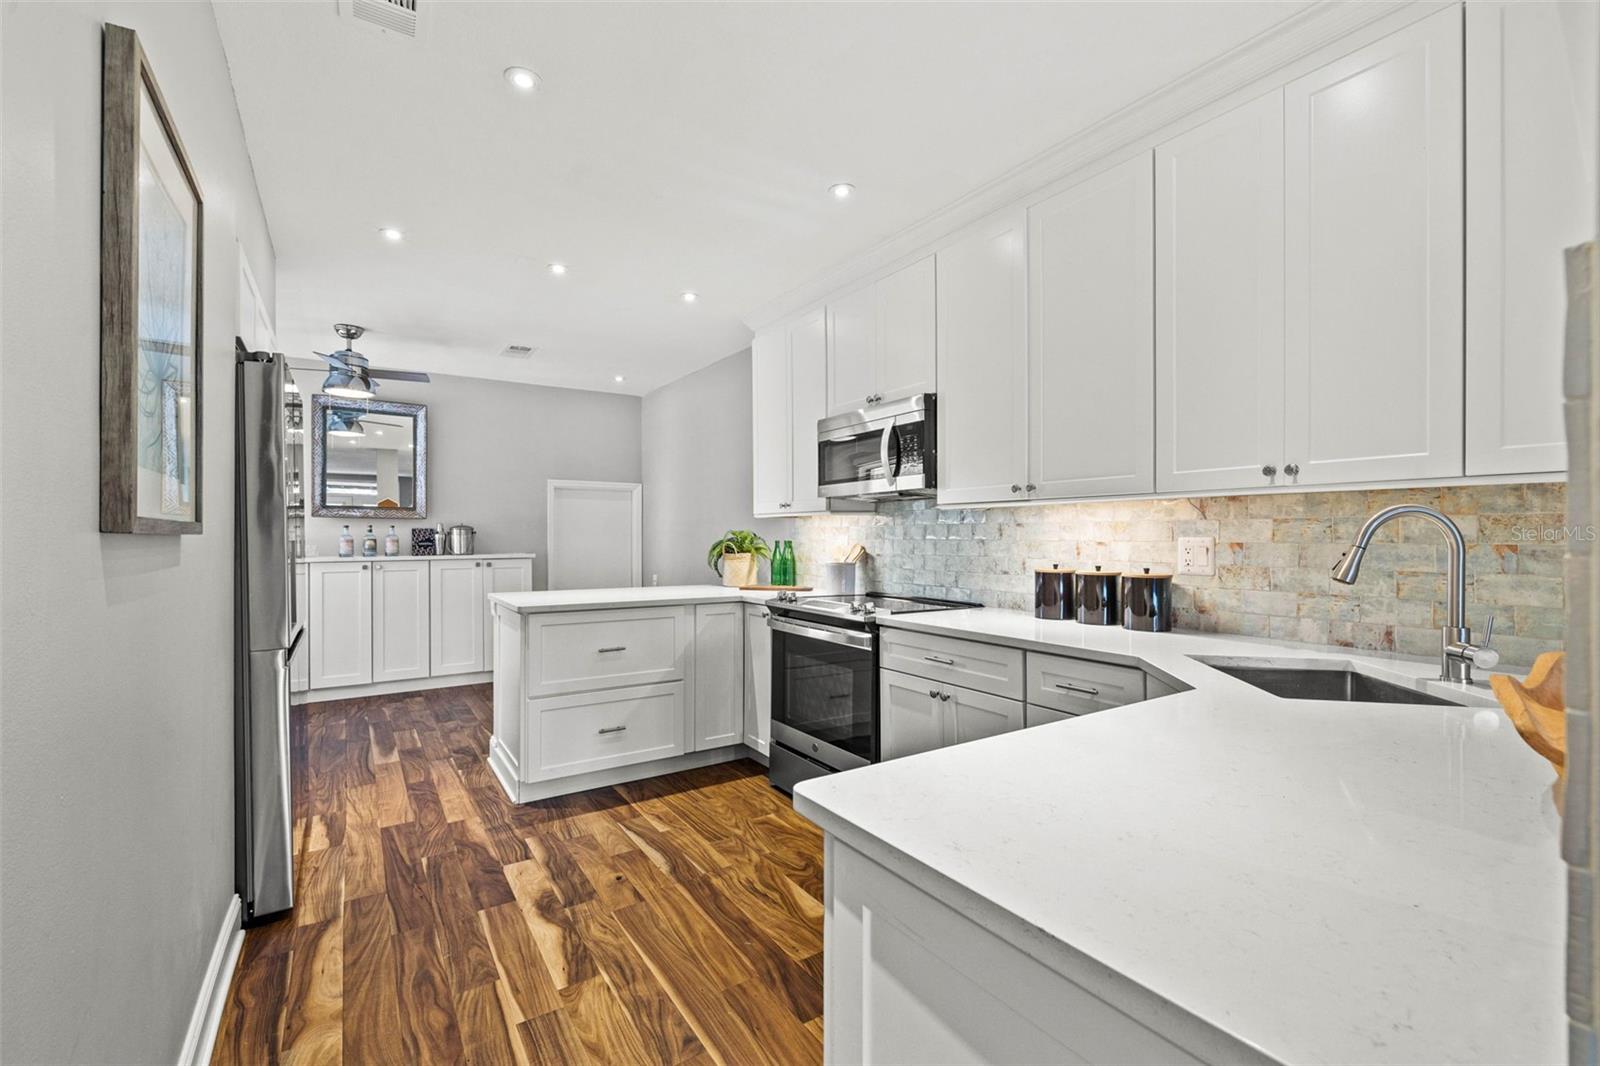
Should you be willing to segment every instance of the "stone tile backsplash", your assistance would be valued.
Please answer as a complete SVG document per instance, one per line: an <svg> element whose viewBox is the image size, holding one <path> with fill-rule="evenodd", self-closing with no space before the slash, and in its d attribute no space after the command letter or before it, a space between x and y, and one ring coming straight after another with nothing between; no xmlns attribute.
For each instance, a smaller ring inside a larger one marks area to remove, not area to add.
<svg viewBox="0 0 1600 1066"><path fill-rule="evenodd" d="M855 541L868 549L867 579L872 587L890 592L973 599L990 606L1032 610L1033 569L1054 564L1176 570L1178 537L1215 537L1216 575L1174 577L1174 623L1178 628L1426 655L1436 654L1443 617L1446 552L1440 532L1423 520L1403 519L1381 530L1353 587L1332 581L1329 571L1371 513L1395 503L1416 502L1438 507L1458 523L1467 541L1468 623L1479 637L1489 614L1496 616L1494 641L1507 665L1529 665L1539 652L1562 648L1565 614L1563 563L1567 538L1580 534L1567 527L1564 483L1544 483L1055 504L1012 508L938 508L930 501L885 503L876 514L840 514L797 519L795 541L800 578L806 579L811 564L839 559Z"/></svg>

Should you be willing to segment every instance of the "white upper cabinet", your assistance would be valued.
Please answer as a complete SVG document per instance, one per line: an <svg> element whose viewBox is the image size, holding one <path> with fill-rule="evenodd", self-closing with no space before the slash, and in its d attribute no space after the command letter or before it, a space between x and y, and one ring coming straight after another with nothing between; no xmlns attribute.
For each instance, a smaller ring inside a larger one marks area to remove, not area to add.
<svg viewBox="0 0 1600 1066"><path fill-rule="evenodd" d="M1275 92L1205 123L1157 147L1155 152L1156 490L1166 492L1263 487L1277 483L1284 442L1284 208L1282 92Z"/></svg>
<svg viewBox="0 0 1600 1066"><path fill-rule="evenodd" d="M310 621L305 640L310 643L310 688L317 688L371 683L372 679L372 573L369 562L330 563L310 566Z"/></svg>
<svg viewBox="0 0 1600 1066"><path fill-rule="evenodd" d="M386 559L372 563L372 682L405 680L430 676L429 563L427 559Z"/></svg>
<svg viewBox="0 0 1600 1066"><path fill-rule="evenodd" d="M1594 237L1597 7L1589 3L1473 1L1466 6L1467 238L1466 473L1470 475L1564 471L1567 467L1561 383L1566 293L1562 249Z"/></svg>
<svg viewBox="0 0 1600 1066"><path fill-rule="evenodd" d="M938 453L938 497L940 504L967 504L1019 499L1028 476L1027 398L1028 394L1026 212L1019 209L995 218L937 253L937 379L940 384L937 413Z"/></svg>
<svg viewBox="0 0 1600 1066"><path fill-rule="evenodd" d="M1151 153L1147 152L1035 205L1028 210L1029 294L1029 462L1032 498L1066 498L1150 493L1154 488L1153 423L1153 201Z"/></svg>
<svg viewBox="0 0 1600 1066"><path fill-rule="evenodd" d="M756 334L752 347L753 431L753 511L757 517L825 513L828 506L818 493L816 426L825 413L827 382L827 325L824 312L820 310L788 324L772 327Z"/></svg>
<svg viewBox="0 0 1600 1066"><path fill-rule="evenodd" d="M935 390L935 259L929 255L870 285L830 300L827 307L827 415L869 408L883 402Z"/></svg>
<svg viewBox="0 0 1600 1066"><path fill-rule="evenodd" d="M1286 260L1286 445L1281 468L1293 483L1318 484L1459 476L1463 473L1462 15L1456 8L1429 17L1289 84L1285 90Z"/></svg>
<svg viewBox="0 0 1600 1066"><path fill-rule="evenodd" d="M434 559L430 564L431 592L431 672L433 676L480 672L485 668L485 595L484 570L480 560L454 560Z"/></svg>

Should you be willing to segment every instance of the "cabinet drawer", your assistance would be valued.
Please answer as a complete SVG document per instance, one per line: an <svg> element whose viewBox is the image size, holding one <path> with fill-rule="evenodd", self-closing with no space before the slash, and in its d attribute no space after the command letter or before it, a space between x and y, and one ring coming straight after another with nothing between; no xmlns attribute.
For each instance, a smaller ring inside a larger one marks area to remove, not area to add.
<svg viewBox="0 0 1600 1066"><path fill-rule="evenodd" d="M1027 681L1027 700L1029 704L1073 714L1080 714L1141 701L1145 698L1145 674L1136 668L1042 654L1030 654L1028 658Z"/></svg>
<svg viewBox="0 0 1600 1066"><path fill-rule="evenodd" d="M691 609L674 607L554 614L534 619L528 626L528 658L527 695L535 697L573 692L684 680Z"/></svg>
<svg viewBox="0 0 1600 1066"><path fill-rule="evenodd" d="M1076 715L1032 704L1027 704L1025 710L1025 727L1029 728L1061 721L1065 721L1076 717Z"/></svg>
<svg viewBox="0 0 1600 1066"><path fill-rule="evenodd" d="M685 684L674 683L534 699L528 702L533 723L530 758L526 764L534 770L530 781L563 777L684 754L685 725Z"/></svg>
<svg viewBox="0 0 1600 1066"><path fill-rule="evenodd" d="M885 628L881 632L880 664L883 668L1020 700L1024 693L1023 655L1022 650L922 633Z"/></svg>

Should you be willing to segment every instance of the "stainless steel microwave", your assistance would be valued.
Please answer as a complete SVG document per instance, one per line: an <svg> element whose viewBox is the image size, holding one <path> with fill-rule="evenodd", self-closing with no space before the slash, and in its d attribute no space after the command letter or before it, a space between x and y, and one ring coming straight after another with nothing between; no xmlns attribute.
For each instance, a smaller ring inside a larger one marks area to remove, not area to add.
<svg viewBox="0 0 1600 1066"><path fill-rule="evenodd" d="M926 393L819 420L818 427L818 484L820 497L874 498L933 496L936 488L936 394Z"/></svg>

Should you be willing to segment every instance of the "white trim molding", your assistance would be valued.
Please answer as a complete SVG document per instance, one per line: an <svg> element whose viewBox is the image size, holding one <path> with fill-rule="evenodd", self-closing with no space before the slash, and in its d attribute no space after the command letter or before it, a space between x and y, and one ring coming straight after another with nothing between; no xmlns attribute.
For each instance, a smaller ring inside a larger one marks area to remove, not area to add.
<svg viewBox="0 0 1600 1066"><path fill-rule="evenodd" d="M244 939L241 899L236 893L229 902L200 985L184 1040L177 1058L177 1066L202 1066L210 1062L232 976L237 965Z"/></svg>
<svg viewBox="0 0 1600 1066"><path fill-rule="evenodd" d="M382 695L387 695L491 683L493 679L492 671L477 672L355 685L315 688L295 694L294 704L315 703Z"/></svg>

